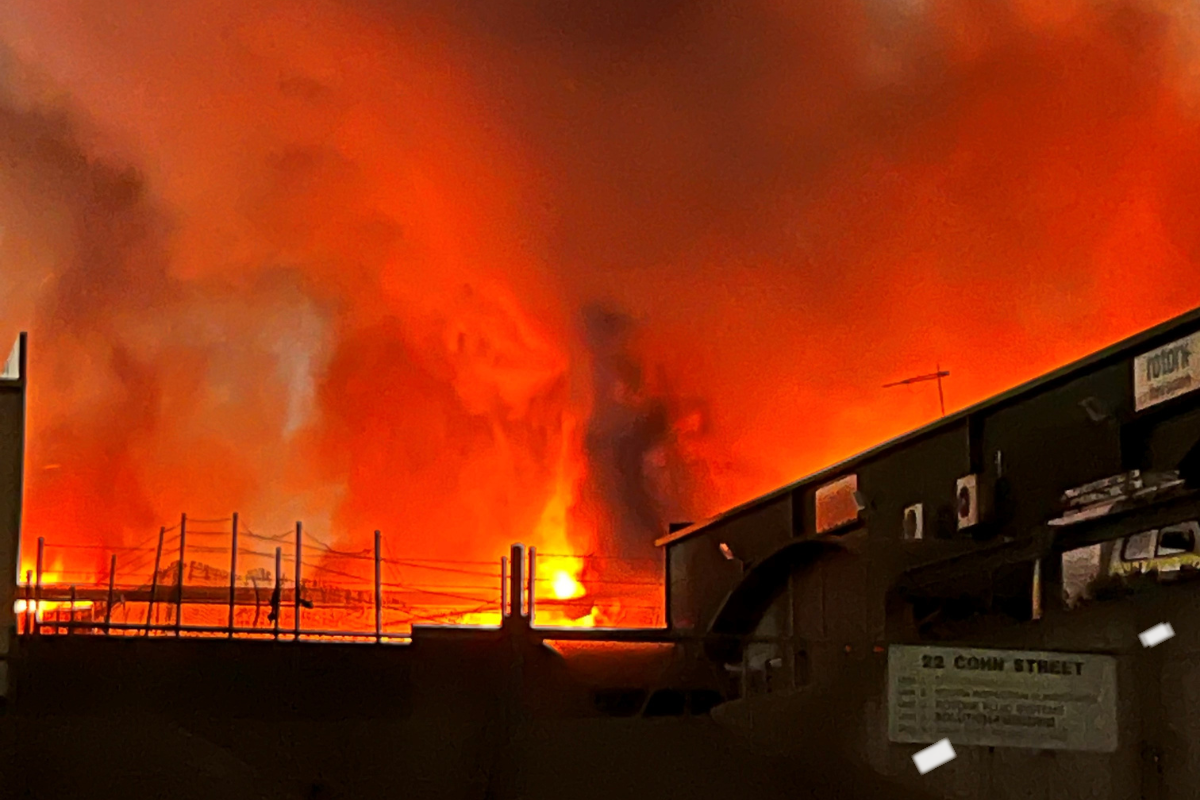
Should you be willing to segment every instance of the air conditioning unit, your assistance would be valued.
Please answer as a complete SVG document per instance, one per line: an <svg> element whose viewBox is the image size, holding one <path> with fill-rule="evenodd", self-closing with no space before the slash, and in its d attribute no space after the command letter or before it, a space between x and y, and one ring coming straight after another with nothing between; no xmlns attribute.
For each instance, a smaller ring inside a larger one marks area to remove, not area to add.
<svg viewBox="0 0 1200 800"><path fill-rule="evenodd" d="M957 528L961 530L974 527L984 520L985 515L979 477L976 473L959 479L957 483L956 502Z"/></svg>
<svg viewBox="0 0 1200 800"><path fill-rule="evenodd" d="M919 503L908 507L904 510L903 531L905 540L920 540L924 538L925 516L924 504Z"/></svg>

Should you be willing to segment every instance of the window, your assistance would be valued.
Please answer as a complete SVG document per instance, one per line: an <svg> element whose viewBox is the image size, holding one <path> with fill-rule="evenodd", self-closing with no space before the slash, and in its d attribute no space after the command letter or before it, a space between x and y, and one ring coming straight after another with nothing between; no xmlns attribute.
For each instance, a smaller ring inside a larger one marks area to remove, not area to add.
<svg viewBox="0 0 1200 800"><path fill-rule="evenodd" d="M1158 532L1154 530L1141 533L1128 537L1123 545L1122 558L1126 561L1137 561L1149 559L1153 556L1155 539Z"/></svg>
<svg viewBox="0 0 1200 800"><path fill-rule="evenodd" d="M1191 522L1164 528L1160 531L1157 554L1161 557L1195 552L1197 523Z"/></svg>
<svg viewBox="0 0 1200 800"><path fill-rule="evenodd" d="M685 713L686 701L685 692L668 689L660 689L653 694L646 706L644 717L666 717L681 716Z"/></svg>

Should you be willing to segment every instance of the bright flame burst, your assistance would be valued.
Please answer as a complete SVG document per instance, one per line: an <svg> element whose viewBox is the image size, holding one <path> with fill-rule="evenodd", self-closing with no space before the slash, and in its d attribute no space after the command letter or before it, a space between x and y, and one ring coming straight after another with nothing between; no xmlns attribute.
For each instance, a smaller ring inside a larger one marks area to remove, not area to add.
<svg viewBox="0 0 1200 800"><path fill-rule="evenodd" d="M584 592L582 585L573 577L565 571L558 571L554 576L553 586L555 597L559 599L571 599L582 595Z"/></svg>

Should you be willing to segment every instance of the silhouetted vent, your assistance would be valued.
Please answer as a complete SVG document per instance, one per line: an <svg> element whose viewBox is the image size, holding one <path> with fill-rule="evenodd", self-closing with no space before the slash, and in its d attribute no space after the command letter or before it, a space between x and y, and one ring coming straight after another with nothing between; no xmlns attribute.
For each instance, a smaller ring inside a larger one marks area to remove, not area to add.
<svg viewBox="0 0 1200 800"><path fill-rule="evenodd" d="M623 717L631 717L636 715L645 701L647 691L636 689L609 689L597 691L594 697L596 708L601 712L610 716Z"/></svg>
<svg viewBox="0 0 1200 800"><path fill-rule="evenodd" d="M663 717L682 716L686 709L686 697L684 692L678 690L662 689L655 692L647 705L644 713L645 717Z"/></svg>
<svg viewBox="0 0 1200 800"><path fill-rule="evenodd" d="M706 715L715 707L723 702L723 698L721 694L714 690L696 690L690 693L689 700L689 712L693 715Z"/></svg>

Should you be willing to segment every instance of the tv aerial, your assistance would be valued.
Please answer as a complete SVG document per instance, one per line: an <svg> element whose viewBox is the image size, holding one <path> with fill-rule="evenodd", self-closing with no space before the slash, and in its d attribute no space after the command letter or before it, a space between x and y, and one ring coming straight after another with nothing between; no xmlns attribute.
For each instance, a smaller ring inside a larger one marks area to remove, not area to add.
<svg viewBox="0 0 1200 800"><path fill-rule="evenodd" d="M889 388L904 385L908 385L916 383L935 380L937 381L941 413L944 418L946 414L942 378L950 376L950 372L941 370L939 362L934 373L920 375L891 383L885 384L883 388Z"/></svg>

